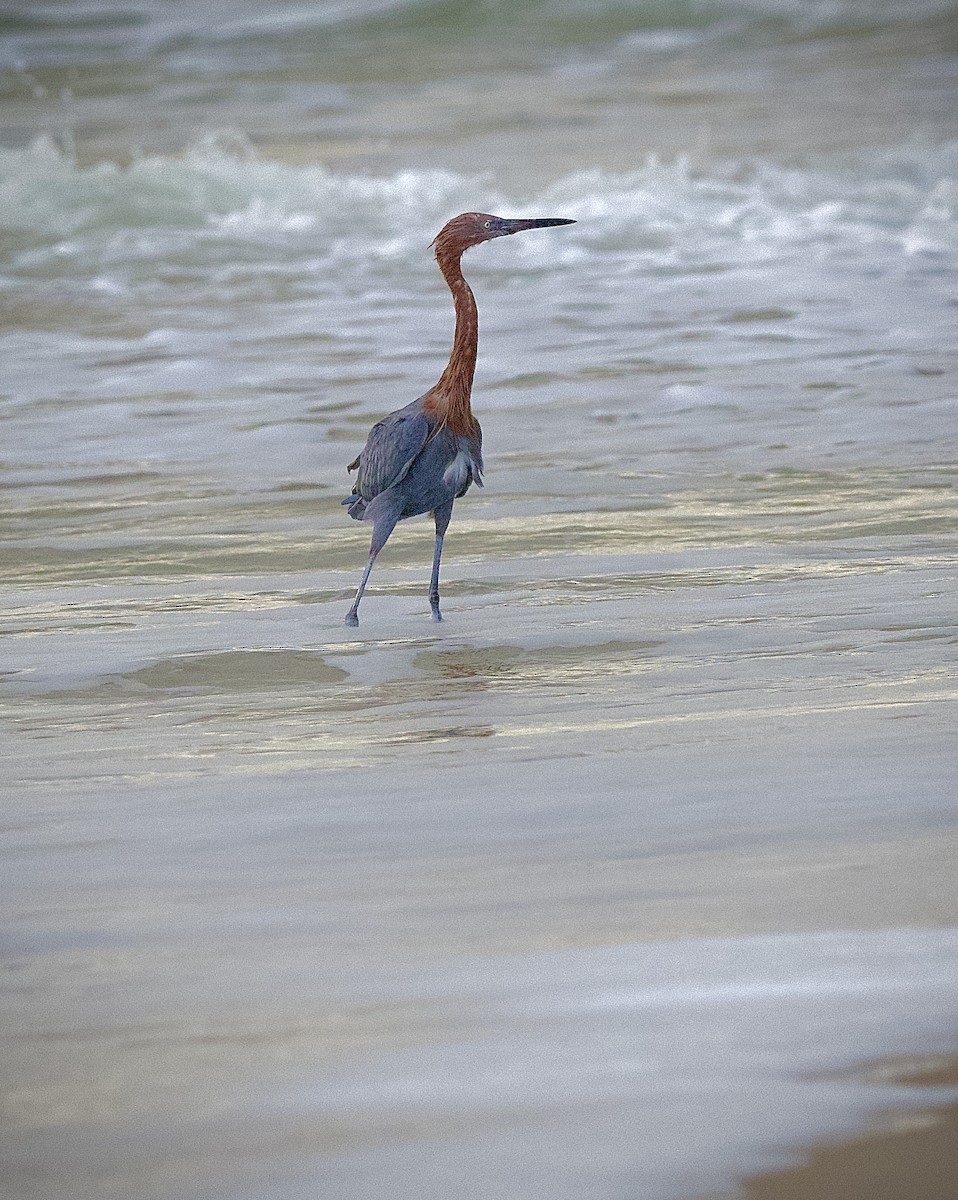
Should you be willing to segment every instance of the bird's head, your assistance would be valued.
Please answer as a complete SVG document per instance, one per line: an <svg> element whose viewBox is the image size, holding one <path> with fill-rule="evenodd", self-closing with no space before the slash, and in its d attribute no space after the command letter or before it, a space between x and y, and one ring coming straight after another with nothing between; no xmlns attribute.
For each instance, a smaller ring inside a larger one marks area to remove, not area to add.
<svg viewBox="0 0 958 1200"><path fill-rule="evenodd" d="M503 218L489 214L472 212L461 214L449 221L437 235L433 243L437 258L448 255L459 255L467 248L495 238L533 229L572 224L575 220L560 218L520 219Z"/></svg>

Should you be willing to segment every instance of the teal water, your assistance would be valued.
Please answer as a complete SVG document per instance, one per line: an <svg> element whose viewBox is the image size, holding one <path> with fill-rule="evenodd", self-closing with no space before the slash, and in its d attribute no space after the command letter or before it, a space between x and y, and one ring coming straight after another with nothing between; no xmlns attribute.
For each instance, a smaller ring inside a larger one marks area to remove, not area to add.
<svg viewBox="0 0 958 1200"><path fill-rule="evenodd" d="M12 1197L511 1197L734 1196L737 1180L806 1142L857 1128L889 1098L838 1074L858 1061L954 1048L955 550L958 456L955 343L958 168L955 11L949 3L863 2L146 4L27 4L0 17L0 685L2 828L5 1188ZM574 217L576 226L482 246L465 259L483 327L474 403L486 433L487 488L460 501L446 542L443 626L428 621L429 526L404 525L378 563L357 633L341 625L368 540L338 505L369 424L433 383L449 351L452 307L427 245L449 215L474 210ZM893 1104L929 1101L898 1088Z"/></svg>

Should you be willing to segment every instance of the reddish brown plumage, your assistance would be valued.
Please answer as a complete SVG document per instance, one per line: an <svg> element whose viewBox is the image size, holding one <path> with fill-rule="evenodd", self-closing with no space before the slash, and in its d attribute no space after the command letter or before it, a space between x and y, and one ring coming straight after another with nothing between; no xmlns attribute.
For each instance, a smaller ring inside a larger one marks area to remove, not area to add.
<svg viewBox="0 0 958 1200"><path fill-rule="evenodd" d="M453 346L448 363L440 378L423 399L423 411L434 416L453 433L459 436L477 437L478 425L471 408L471 396L478 346L478 312L474 295L461 270L461 256L466 249L497 236L490 224L496 220L489 214L467 213L455 217L445 225L433 242L436 260L453 296L456 322Z"/></svg>

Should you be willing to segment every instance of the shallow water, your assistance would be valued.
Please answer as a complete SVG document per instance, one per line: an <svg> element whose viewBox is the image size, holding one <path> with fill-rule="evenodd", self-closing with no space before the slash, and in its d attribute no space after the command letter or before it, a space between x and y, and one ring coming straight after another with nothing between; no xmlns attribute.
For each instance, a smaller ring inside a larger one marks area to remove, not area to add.
<svg viewBox="0 0 958 1200"><path fill-rule="evenodd" d="M842 1071L865 1059L955 1048L955 524L958 517L956 24L951 4L708 0L693 4L409 3L160 6L129 2L29 6L0 20L1 661L6 1117L16 1132L6 1171L10 1195L160 1197L690 1196L726 1192L800 1143L857 1128L888 1099ZM403 525L377 564L358 632L341 625L369 537L338 505L369 424L433 383L449 350L452 306L426 247L448 216L472 209L574 217L578 224L482 246L465 259L483 323L474 403L486 434L487 486L459 501L445 546L443 625L428 621L429 524Z"/></svg>

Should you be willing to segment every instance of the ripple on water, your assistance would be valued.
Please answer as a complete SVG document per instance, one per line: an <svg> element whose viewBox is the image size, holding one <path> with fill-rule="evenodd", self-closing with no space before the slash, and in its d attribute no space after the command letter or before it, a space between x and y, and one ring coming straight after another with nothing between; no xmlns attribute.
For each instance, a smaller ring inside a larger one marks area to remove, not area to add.
<svg viewBox="0 0 958 1200"><path fill-rule="evenodd" d="M347 672L328 663L318 654L297 650L235 650L211 654L181 655L158 661L123 677L154 691L165 692L188 690L230 693L298 689L305 685L323 685L339 683L347 677Z"/></svg>
<svg viewBox="0 0 958 1200"><path fill-rule="evenodd" d="M532 648L513 645L471 646L423 651L413 659L415 668L430 678L463 681L480 681L499 690L522 690L530 686L560 688L591 680L597 682L604 676L629 676L648 668L648 654L664 644L661 640L626 641L612 640L598 644L541 646Z"/></svg>

